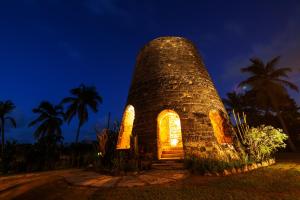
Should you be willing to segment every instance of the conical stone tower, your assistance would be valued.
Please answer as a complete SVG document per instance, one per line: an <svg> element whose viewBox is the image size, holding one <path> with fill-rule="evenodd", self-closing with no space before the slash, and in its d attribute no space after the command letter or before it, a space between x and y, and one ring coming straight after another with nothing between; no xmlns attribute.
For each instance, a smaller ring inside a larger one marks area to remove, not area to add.
<svg viewBox="0 0 300 200"><path fill-rule="evenodd" d="M232 158L236 155L231 151L232 147L231 129L228 120L227 113L210 77L200 56L192 42L182 37L160 37L149 42L140 52L137 58L135 69L123 117L117 145L117 149L129 149L132 145L131 135L137 136L137 143L140 152L152 153L155 159L181 159L188 156L193 156L209 158L224 159Z"/></svg>

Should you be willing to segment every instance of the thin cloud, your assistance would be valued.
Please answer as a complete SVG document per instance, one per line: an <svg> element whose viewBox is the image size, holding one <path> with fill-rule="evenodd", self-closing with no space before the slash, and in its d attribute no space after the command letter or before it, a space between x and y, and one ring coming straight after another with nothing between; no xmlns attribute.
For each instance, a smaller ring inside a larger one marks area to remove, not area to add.
<svg viewBox="0 0 300 200"><path fill-rule="evenodd" d="M299 27L295 21L291 21L283 32L279 33L268 43L260 44L256 44L252 46L250 53L239 55L227 61L226 65L227 67L223 78L226 79L238 78L241 74L240 73L240 68L249 65L249 58L256 57L261 58L265 60L269 60L276 56L281 56L280 66L290 67L293 71L291 75L294 77L294 75L298 75L300 71L300 25Z"/></svg>
<svg viewBox="0 0 300 200"><path fill-rule="evenodd" d="M300 88L300 75L299 77L300 69L300 26L298 26L297 20L290 20L286 27L272 38L271 38L270 42L262 44L257 44L253 45L249 53L241 54L227 61L225 71L222 77L223 81L231 81L231 79L239 79L239 80L244 78L240 72L240 68L249 65L249 58L256 57L262 58L265 61L269 60L276 56L281 56L281 60L278 66L286 67L290 67L293 71L290 75L290 80L297 84ZM295 94L294 96L299 102L299 94Z"/></svg>

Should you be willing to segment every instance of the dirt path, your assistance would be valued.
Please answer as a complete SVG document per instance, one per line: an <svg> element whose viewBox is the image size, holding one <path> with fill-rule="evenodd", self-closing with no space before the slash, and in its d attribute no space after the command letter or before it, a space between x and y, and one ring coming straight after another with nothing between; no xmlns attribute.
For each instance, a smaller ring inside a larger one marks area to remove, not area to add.
<svg viewBox="0 0 300 200"><path fill-rule="evenodd" d="M28 192L23 193L14 198L14 199L27 200L76 200L81 200L90 199L93 195L98 189L96 188L88 187L72 186L67 183L64 179L61 178L59 179L39 186L33 189Z"/></svg>
<svg viewBox="0 0 300 200"><path fill-rule="evenodd" d="M209 197L206 199L223 199L224 195L237 195L238 197L232 199L240 199L239 195L254 194L248 198L251 199L260 198L259 193L267 199L273 199L282 195L282 199L300 199L300 186L299 182L300 174L300 163L299 154L284 156L279 159L276 165L246 173L234 175L226 177L189 176L185 170L169 170L165 171L161 170L151 171L137 175L114 177L76 169L54 171L39 173L34 173L4 177L0 177L0 200L10 199L35 200L65 200L70 199L75 200L80 199L114 199L118 200L125 199L154 199L156 200L164 198L156 198L156 196L178 199L185 195L189 198L189 194L198 199L198 193L204 192L208 195L216 195L220 192L220 198Z"/></svg>
<svg viewBox="0 0 300 200"><path fill-rule="evenodd" d="M2 200L8 199L12 199L22 194L32 190L40 186L57 181L58 180L63 180L65 176L66 177L72 176L82 170L72 169L74 170L61 170L53 171L38 173L32 173L13 176L8 176L0 177L0 199Z"/></svg>
<svg viewBox="0 0 300 200"><path fill-rule="evenodd" d="M17 198L18 199L34 199L37 197L43 197L43 199L86 199L96 191L104 188L127 187L146 186L162 184L167 184L184 179L188 176L188 172L185 170L155 170L133 175L121 176L117 177L105 175L89 171L74 169L72 170L66 170L37 173L33 173L13 176L1 177L0 180L0 198L1 200Z"/></svg>

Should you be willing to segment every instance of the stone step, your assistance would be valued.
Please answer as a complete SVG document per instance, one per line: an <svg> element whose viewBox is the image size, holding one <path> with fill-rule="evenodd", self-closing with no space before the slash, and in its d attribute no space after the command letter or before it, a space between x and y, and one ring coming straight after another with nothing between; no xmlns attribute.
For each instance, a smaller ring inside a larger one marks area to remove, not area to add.
<svg viewBox="0 0 300 200"><path fill-rule="evenodd" d="M182 157L185 155L182 153L172 153L166 154L162 153L161 156L162 157Z"/></svg>
<svg viewBox="0 0 300 200"><path fill-rule="evenodd" d="M163 149L162 154L169 154L178 153L183 154L183 150L164 150Z"/></svg>
<svg viewBox="0 0 300 200"><path fill-rule="evenodd" d="M182 157L164 157L166 158L162 158L160 159L165 161L166 159L166 161L171 160L181 160L184 158Z"/></svg>
<svg viewBox="0 0 300 200"><path fill-rule="evenodd" d="M161 162L153 163L151 167L152 169L157 170L179 170L184 169L184 163L176 162L164 161L166 162Z"/></svg>
<svg viewBox="0 0 300 200"><path fill-rule="evenodd" d="M183 152L183 148L181 147L171 147L167 148L164 148L163 151L165 150L169 151L167 150L182 150Z"/></svg>
<svg viewBox="0 0 300 200"><path fill-rule="evenodd" d="M179 157L183 158L183 154L163 154L162 153L161 158L172 158Z"/></svg>
<svg viewBox="0 0 300 200"><path fill-rule="evenodd" d="M167 164L171 164L169 165L176 163L174 164L178 163L182 163L185 161L182 159L177 160L171 159L159 159L161 160L157 160L153 162L158 164L160 163Z"/></svg>

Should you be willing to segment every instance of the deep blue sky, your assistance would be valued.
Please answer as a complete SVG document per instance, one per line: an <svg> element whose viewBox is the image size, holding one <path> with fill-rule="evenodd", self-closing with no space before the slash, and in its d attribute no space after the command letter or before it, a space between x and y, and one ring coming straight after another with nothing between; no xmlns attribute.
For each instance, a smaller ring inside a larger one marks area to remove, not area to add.
<svg viewBox="0 0 300 200"><path fill-rule="evenodd" d="M120 119L127 96L137 53L145 43L159 36L183 36L193 41L201 52L209 72L221 96L225 96L226 92L233 90L238 82L243 78L239 72L239 68L246 66L249 58L254 56L269 59L280 54L282 58L281 65L293 68L292 80L300 85L299 75L300 59L300 1L216 1L212 0L202 1L180 0L182 1L168 0L147 1L139 0L65 0L0 0L0 100L10 99L16 104L17 108L13 115L17 118L18 128L7 133L7 137L16 139L22 142L32 141L32 129L27 128L27 123L35 117L31 112L32 108L37 106L43 100L48 100L53 103L58 103L63 97L68 96L70 89L82 83L96 86L104 101L100 108L100 112L95 115L91 114L89 122L84 127L82 133L82 139L95 139L94 124L104 124L108 111L112 112L112 118ZM68 126L64 126L64 135L67 141L74 140L75 122ZM293 94L299 103L299 94Z"/></svg>

